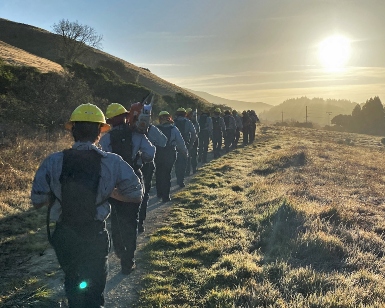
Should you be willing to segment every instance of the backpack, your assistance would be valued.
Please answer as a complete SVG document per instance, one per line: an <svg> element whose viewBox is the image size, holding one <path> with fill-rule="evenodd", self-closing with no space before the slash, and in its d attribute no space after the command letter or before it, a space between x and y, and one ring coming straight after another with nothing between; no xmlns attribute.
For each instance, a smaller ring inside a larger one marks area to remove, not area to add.
<svg viewBox="0 0 385 308"><path fill-rule="evenodd" d="M156 146L156 154L161 155L161 153L166 153L172 151L173 151L173 146L172 146L170 141L171 133L173 126L164 126L160 125L156 127L167 137L167 142L165 147Z"/></svg>
<svg viewBox="0 0 385 308"><path fill-rule="evenodd" d="M95 220L97 204L96 203L96 196L99 183L101 166L101 155L95 151L91 150L79 150L69 149L63 151L63 157L62 172L60 176L61 190L61 202L62 214L61 216L63 223L79 227Z"/></svg>
<svg viewBox="0 0 385 308"><path fill-rule="evenodd" d="M221 129L220 125L220 121L219 117L212 117L213 127L213 131L220 131Z"/></svg>
<svg viewBox="0 0 385 308"><path fill-rule="evenodd" d="M109 132L110 136L110 140L112 149L112 152L117 154L120 155L123 159L125 161L132 167L133 167L132 151L133 146L132 145L132 132L128 126L124 126L124 128L122 129L116 129L112 130Z"/></svg>
<svg viewBox="0 0 385 308"><path fill-rule="evenodd" d="M190 140L190 137L188 132L186 132L186 124L187 120L185 119L176 119L175 121L175 125L179 130L186 144L188 144Z"/></svg>
<svg viewBox="0 0 385 308"><path fill-rule="evenodd" d="M200 127L200 130L207 130L207 124L206 126L208 115L206 114L202 114L200 117L198 122Z"/></svg>

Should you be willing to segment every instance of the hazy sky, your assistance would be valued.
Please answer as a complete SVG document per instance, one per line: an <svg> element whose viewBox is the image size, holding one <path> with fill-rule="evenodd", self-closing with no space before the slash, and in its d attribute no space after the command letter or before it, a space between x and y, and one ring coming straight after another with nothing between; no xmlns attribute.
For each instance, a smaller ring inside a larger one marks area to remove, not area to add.
<svg viewBox="0 0 385 308"><path fill-rule="evenodd" d="M254 102L259 101L272 104L278 104L289 98L301 96L346 99L359 103L364 102L371 97L379 96L385 104L385 0L160 0L60 0L0 0L0 17L52 31L52 25L63 18L93 27L97 33L103 35L102 45L104 51L136 65L147 68L160 77L182 87L205 92L225 98ZM337 35L344 45L337 42L320 50L320 43L329 37ZM322 57L337 61L330 64L320 61Z"/></svg>

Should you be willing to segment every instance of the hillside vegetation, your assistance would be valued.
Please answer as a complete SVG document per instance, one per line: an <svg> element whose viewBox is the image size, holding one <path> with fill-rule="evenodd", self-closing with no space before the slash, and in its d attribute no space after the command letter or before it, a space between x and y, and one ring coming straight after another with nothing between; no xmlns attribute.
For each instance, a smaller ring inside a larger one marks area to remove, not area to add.
<svg viewBox="0 0 385 308"><path fill-rule="evenodd" d="M173 97L178 93L180 93L188 98L197 100L202 103L207 103L207 101L184 89L163 79L148 71L100 50L93 49L93 51L79 58L80 62L92 68L96 68L104 66L115 71L126 83L133 83L146 88L161 96L165 95ZM58 63L62 63L62 57L58 49L60 37L50 32L30 25L19 23L0 18L0 40L10 45L23 50L38 57L46 59Z"/></svg>
<svg viewBox="0 0 385 308"><path fill-rule="evenodd" d="M146 271L136 307L381 307L385 302L384 256L385 240L384 148L379 137L308 129L261 126L253 144L235 150L207 164L200 169L190 184L174 196L174 203L163 227L155 232L141 254L144 258L136 261ZM1 259L0 304L6 307L40 307L54 307L46 281L54 273L47 271L46 276L37 276L31 268L25 267L29 258L43 254L48 245L45 235L44 211L31 211L28 197L33 174L41 160L50 152L68 147L71 141L66 134L51 142L37 136L34 140L18 139L14 146L0 147L0 169L2 188L0 192L1 215L0 242Z"/></svg>

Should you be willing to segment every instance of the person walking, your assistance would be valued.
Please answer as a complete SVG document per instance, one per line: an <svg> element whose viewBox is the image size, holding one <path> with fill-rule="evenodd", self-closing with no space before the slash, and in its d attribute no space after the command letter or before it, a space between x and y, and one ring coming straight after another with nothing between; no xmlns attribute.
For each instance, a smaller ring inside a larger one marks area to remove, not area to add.
<svg viewBox="0 0 385 308"><path fill-rule="evenodd" d="M186 117L193 123L196 133L198 136L189 151L189 156L187 160L186 169L186 174L187 176L191 174L191 168L194 175L195 174L197 170L197 166L198 162L197 158L198 154L198 149L199 139L200 127L197 118L197 110L192 110L191 108L187 108L189 109L186 109Z"/></svg>
<svg viewBox="0 0 385 308"><path fill-rule="evenodd" d="M245 145L249 144L250 140L251 119L250 118L247 111L243 111L242 114L242 125L243 145Z"/></svg>
<svg viewBox="0 0 385 308"><path fill-rule="evenodd" d="M143 200L140 207L139 215L138 232L141 233L145 231L144 222L146 218L150 190L152 186L152 181L155 169L155 165L154 161L148 162L142 164L141 160L137 162L141 165L141 170L143 175L144 193ZM154 146L159 147L165 147L167 143L167 137L154 125L150 124L146 135L149 140Z"/></svg>
<svg viewBox="0 0 385 308"><path fill-rule="evenodd" d="M102 133L108 131L109 127L101 110L93 104L82 104L73 111L69 121L64 127L71 132L74 139L73 148L51 154L40 165L34 177L31 193L31 200L34 207L39 208L48 205L50 220L57 222L52 236L48 231L49 240L55 251L59 263L65 275L64 284L65 293L70 308L99 308L104 306L104 292L107 276L109 244L109 236L106 227L106 220L110 213L109 197L113 197L125 203L127 207L141 202L143 192L141 183L131 167L120 156L102 151L95 145Z"/></svg>
<svg viewBox="0 0 385 308"><path fill-rule="evenodd" d="M236 110L233 110L232 113L236 123L236 130L233 144L233 148L237 148L240 137L240 131L242 131L242 118L241 118Z"/></svg>
<svg viewBox="0 0 385 308"><path fill-rule="evenodd" d="M209 143L212 138L213 131L213 127L212 120L210 116L210 112L206 109L202 111L202 112L198 119L198 123L200 128L200 131L198 136L199 142L198 149L199 147L198 158L198 162L206 163L207 161L207 156Z"/></svg>
<svg viewBox="0 0 385 308"><path fill-rule="evenodd" d="M224 117L223 117L226 128L226 132L224 140L225 151L227 154L230 150L230 148L233 144L235 136L236 128L236 123L234 118L229 110L226 110L224 113Z"/></svg>
<svg viewBox="0 0 385 308"><path fill-rule="evenodd" d="M166 111L161 111L159 114L159 123L158 128L168 139L166 146L162 147L157 146L155 158L155 170L156 186L157 196L164 202L170 201L171 173L173 166L178 156L183 155L186 159L188 156L188 151L182 136L178 128L172 124L175 122L171 119L171 115Z"/></svg>
<svg viewBox="0 0 385 308"><path fill-rule="evenodd" d="M190 120L186 118L186 111L183 107L177 108L176 116L174 122L176 127L177 127L181 134L189 152L193 147L193 145L197 137L196 131L193 124ZM177 184L181 187L185 187L184 179L185 177L186 168L188 156L182 155L177 155L175 166L175 172L177 180Z"/></svg>
<svg viewBox="0 0 385 308"><path fill-rule="evenodd" d="M257 123L259 123L259 119L254 110L249 110L248 114L250 118L251 122L250 127L250 143L254 142L255 138Z"/></svg>
<svg viewBox="0 0 385 308"><path fill-rule="evenodd" d="M221 156L222 140L223 136L224 138L226 134L226 127L224 121L222 117L220 117L221 112L221 108L215 108L214 113L212 117L213 129L213 137L212 135L213 150L214 158L217 158Z"/></svg>
<svg viewBox="0 0 385 308"><path fill-rule="evenodd" d="M127 118L129 113L121 104L113 103L107 107L106 114L107 122L112 125L112 129L101 137L99 144L104 151L118 154L133 168L135 173L143 184L143 177L140 169L141 165L137 164L138 157L144 162L149 162L153 161L155 154L155 148L143 133L138 133L134 128L127 123ZM133 204L127 207L127 203L114 199L112 196L109 200L112 208L111 219L111 236L115 254L120 260L122 273L128 275L135 267L135 260L134 256L136 248L137 242L138 217L141 203Z"/></svg>

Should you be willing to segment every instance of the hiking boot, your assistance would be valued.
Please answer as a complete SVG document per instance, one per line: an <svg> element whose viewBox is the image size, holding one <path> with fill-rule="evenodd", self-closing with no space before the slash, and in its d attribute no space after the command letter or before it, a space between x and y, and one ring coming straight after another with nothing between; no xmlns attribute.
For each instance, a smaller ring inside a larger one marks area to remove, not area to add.
<svg viewBox="0 0 385 308"><path fill-rule="evenodd" d="M130 266L125 267L127 266L123 267L122 265L122 267L121 273L124 275L128 275L136 268L136 264L134 261L133 263L130 268Z"/></svg>

